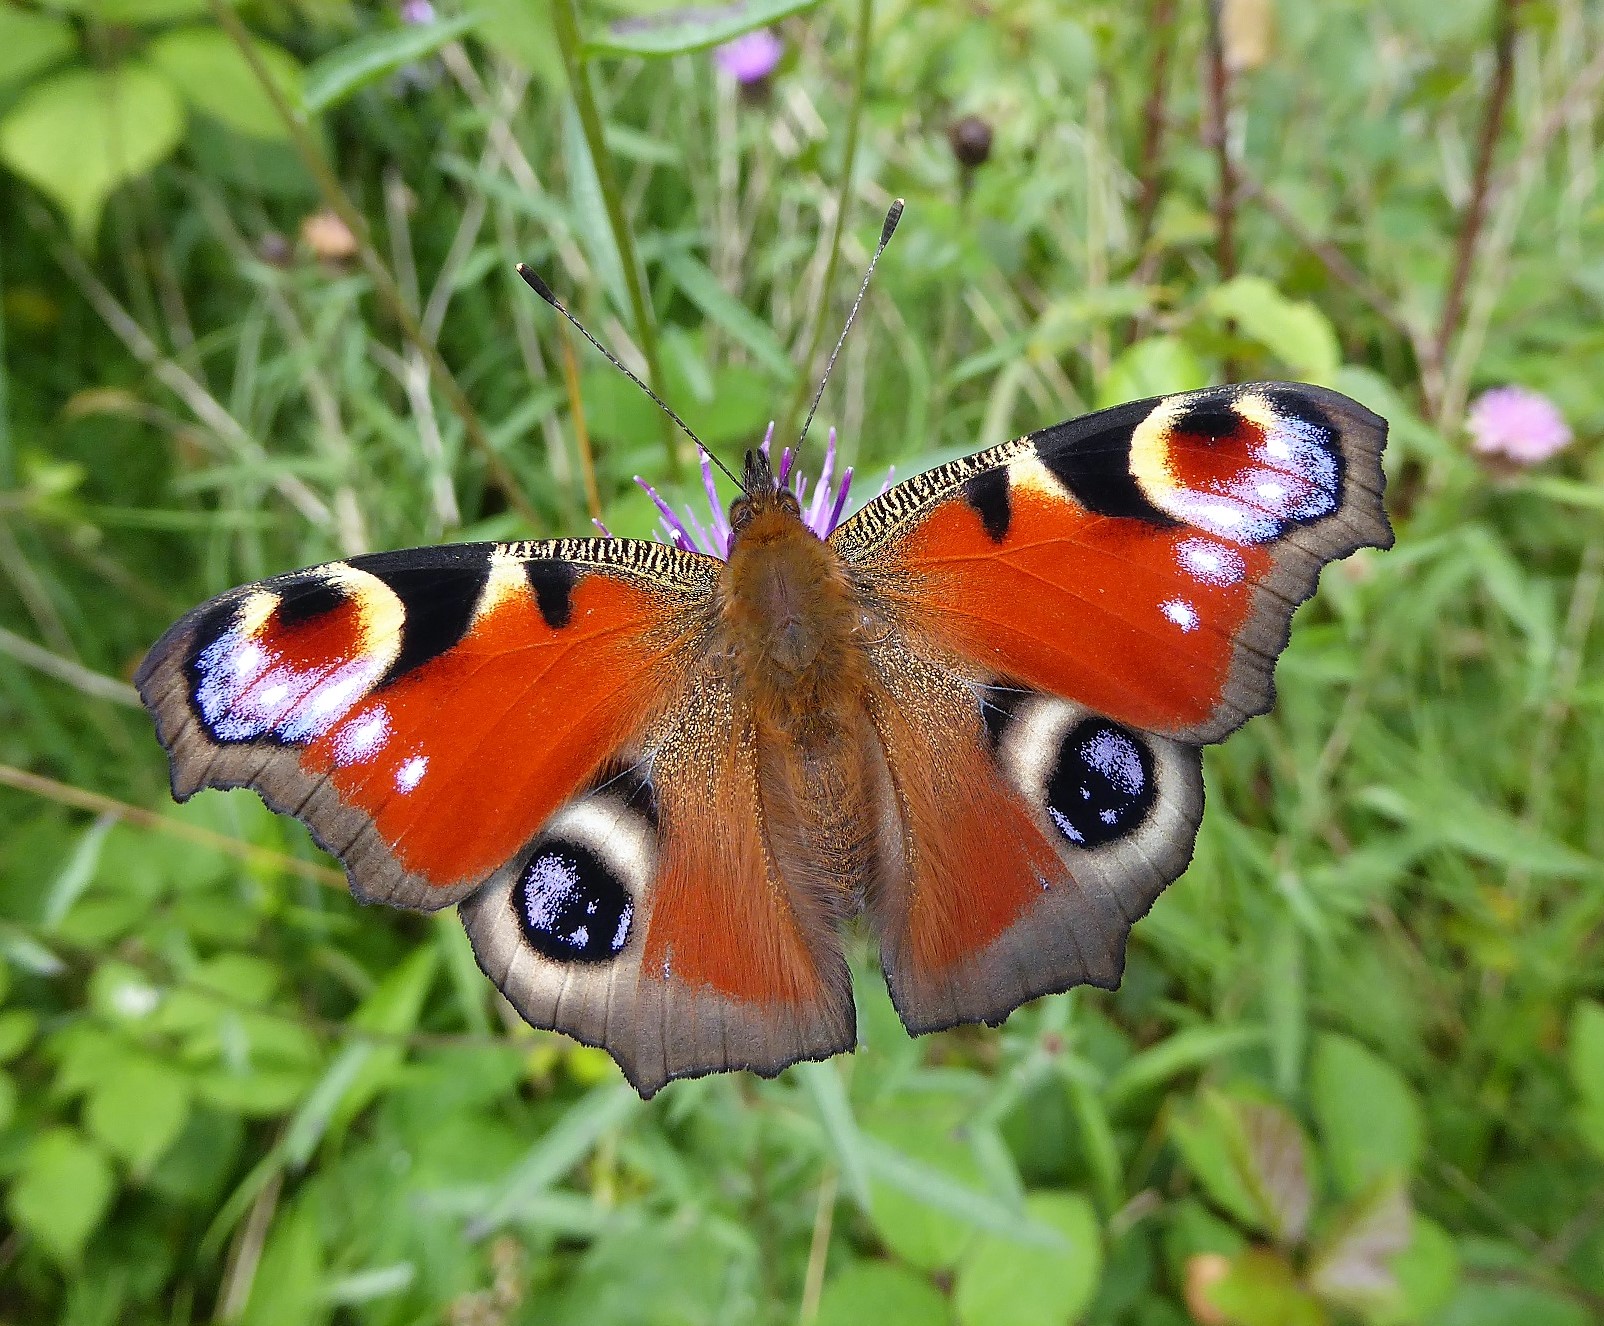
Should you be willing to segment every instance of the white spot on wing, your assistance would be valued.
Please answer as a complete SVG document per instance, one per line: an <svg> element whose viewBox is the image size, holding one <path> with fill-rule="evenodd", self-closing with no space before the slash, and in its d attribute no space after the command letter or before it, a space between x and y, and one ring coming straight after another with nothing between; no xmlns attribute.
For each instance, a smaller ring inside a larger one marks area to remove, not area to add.
<svg viewBox="0 0 1604 1326"><path fill-rule="evenodd" d="M408 794L416 788L427 770L428 758L423 756L412 756L400 765L396 773L395 784L398 790Z"/></svg>
<svg viewBox="0 0 1604 1326"><path fill-rule="evenodd" d="M1189 633L1197 629L1199 622L1198 613L1192 605L1184 600L1172 598L1162 603L1160 607L1164 616L1183 631Z"/></svg>
<svg viewBox="0 0 1604 1326"><path fill-rule="evenodd" d="M1225 587L1238 583L1246 572L1243 558L1234 548L1208 539L1193 537L1182 540L1176 547L1178 561L1183 569L1201 584L1218 587Z"/></svg>
<svg viewBox="0 0 1604 1326"><path fill-rule="evenodd" d="M388 741L390 734L390 723L387 709L381 704L347 724L334 738L334 754L336 767L344 767L371 759Z"/></svg>

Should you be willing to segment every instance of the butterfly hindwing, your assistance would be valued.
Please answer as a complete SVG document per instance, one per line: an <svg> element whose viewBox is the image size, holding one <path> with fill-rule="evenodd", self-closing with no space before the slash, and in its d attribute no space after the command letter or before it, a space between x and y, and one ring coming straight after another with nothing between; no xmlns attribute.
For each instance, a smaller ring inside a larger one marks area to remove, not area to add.
<svg viewBox="0 0 1604 1326"><path fill-rule="evenodd" d="M513 868L462 904L461 913L480 964L527 1021L607 1048L639 1091L648 1097L671 1079L740 1067L770 1076L797 1060L826 1057L852 1048L856 1032L850 977L837 935L838 898L810 886L804 870L773 848L759 790L756 745L716 668L706 671L621 768L560 810Z"/></svg>
<svg viewBox="0 0 1604 1326"><path fill-rule="evenodd" d="M1384 421L1344 396L1305 384L1265 383L1209 389L1120 406L1049 428L910 479L872 502L837 531L832 540L869 590L884 594L906 631L991 673L1078 701L1119 722L1194 743L1216 742L1273 702L1273 663L1287 641L1292 611L1313 592L1321 565L1365 545L1389 547L1392 535L1381 504Z"/></svg>
<svg viewBox="0 0 1604 1326"><path fill-rule="evenodd" d="M185 616L152 650L135 679L170 755L174 794L182 800L203 787L253 787L272 808L304 819L322 845L344 863L358 897L429 910L466 897L509 860L608 757L676 697L705 633L712 560L644 543L561 540L543 543L454 545L359 557L289 574L227 593Z"/></svg>

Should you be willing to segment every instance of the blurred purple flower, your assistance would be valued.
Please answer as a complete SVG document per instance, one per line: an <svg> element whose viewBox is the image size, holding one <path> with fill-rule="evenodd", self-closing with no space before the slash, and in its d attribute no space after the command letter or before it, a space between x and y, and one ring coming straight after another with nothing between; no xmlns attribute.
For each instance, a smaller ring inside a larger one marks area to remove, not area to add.
<svg viewBox="0 0 1604 1326"><path fill-rule="evenodd" d="M770 29L762 28L749 31L716 48L713 56L721 69L743 85L757 84L768 78L777 66L783 53L784 43Z"/></svg>
<svg viewBox="0 0 1604 1326"><path fill-rule="evenodd" d="M1525 465L1534 465L1551 457L1572 442L1572 431L1556 406L1544 395L1519 386L1505 386L1484 391L1471 406L1467 420L1475 452L1503 458Z"/></svg>
<svg viewBox="0 0 1604 1326"><path fill-rule="evenodd" d="M430 0L404 0L400 7L400 17L405 24L420 25L433 22L436 16L434 8Z"/></svg>
<svg viewBox="0 0 1604 1326"><path fill-rule="evenodd" d="M678 513L646 480L636 477L636 483L651 497L662 517L657 539L688 551L699 551L723 559L728 557L730 532L726 509L717 492L711 461L704 451L700 464L708 508L705 520L689 505ZM825 455L817 482L808 498L809 479L794 470L795 453L788 447L783 451L776 473L777 482L793 491L802 507L802 519L819 538L828 538L839 524L845 512L853 477L852 467L845 468L837 485L834 480L836 457L836 434L833 428L829 432ZM771 422L760 448L766 456L770 453L773 430ZM885 492L895 479L893 470L880 490ZM594 523L607 538L613 536L599 520Z"/></svg>

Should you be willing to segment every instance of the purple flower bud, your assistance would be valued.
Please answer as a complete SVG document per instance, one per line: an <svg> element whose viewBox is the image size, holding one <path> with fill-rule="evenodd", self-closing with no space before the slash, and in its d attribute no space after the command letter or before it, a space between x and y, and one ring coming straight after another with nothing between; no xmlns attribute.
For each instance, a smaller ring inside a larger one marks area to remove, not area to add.
<svg viewBox="0 0 1604 1326"><path fill-rule="evenodd" d="M770 29L762 28L749 31L716 48L713 56L721 69L743 85L758 84L767 79L778 65L785 45Z"/></svg>
<svg viewBox="0 0 1604 1326"><path fill-rule="evenodd" d="M434 8L430 0L404 0L399 9L401 20L406 24L421 25L433 22L436 16Z"/></svg>
<svg viewBox="0 0 1604 1326"><path fill-rule="evenodd" d="M1551 457L1572 442L1572 431L1556 406L1544 395L1519 386L1505 386L1483 392L1471 406L1467 420L1475 451L1484 455L1506 459L1522 465L1535 465Z"/></svg>

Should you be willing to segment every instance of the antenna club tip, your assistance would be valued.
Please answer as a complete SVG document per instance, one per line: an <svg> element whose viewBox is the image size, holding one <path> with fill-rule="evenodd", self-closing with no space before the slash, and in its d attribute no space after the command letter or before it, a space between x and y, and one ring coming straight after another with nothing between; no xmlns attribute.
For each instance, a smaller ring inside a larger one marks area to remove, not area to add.
<svg viewBox="0 0 1604 1326"><path fill-rule="evenodd" d="M544 300L553 307L557 307L557 301L551 289L539 275L525 264L520 262L516 266L517 274Z"/></svg>
<svg viewBox="0 0 1604 1326"><path fill-rule="evenodd" d="M905 206L905 199L898 198L893 203L887 214L882 229L881 241L882 246L888 242L901 219Z"/></svg>

